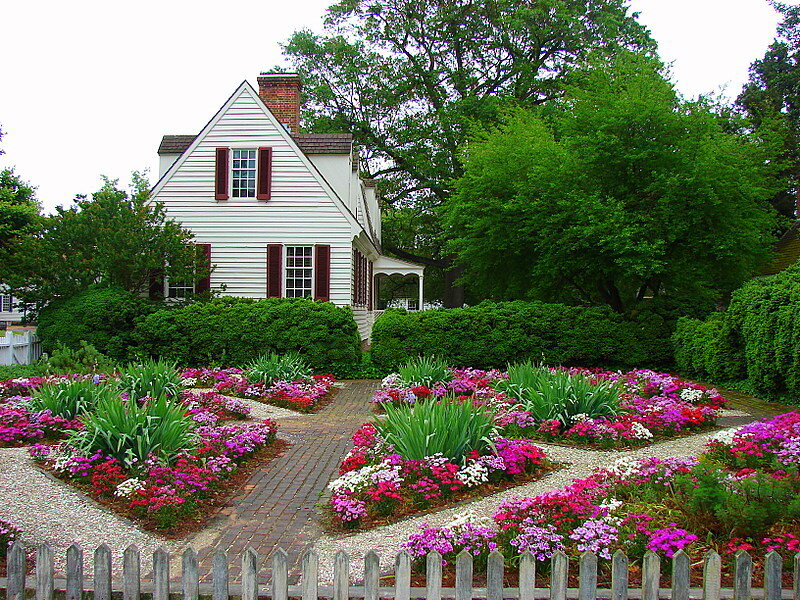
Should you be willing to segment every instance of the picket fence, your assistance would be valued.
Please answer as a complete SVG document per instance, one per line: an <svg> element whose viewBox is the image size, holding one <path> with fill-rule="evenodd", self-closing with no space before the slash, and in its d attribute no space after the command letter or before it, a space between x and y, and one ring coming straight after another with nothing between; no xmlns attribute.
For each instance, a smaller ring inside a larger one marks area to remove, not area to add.
<svg viewBox="0 0 800 600"><path fill-rule="evenodd" d="M31 364L40 358L41 354L41 348L39 339L35 333L29 331L17 332L7 330L5 331L0 331L0 365Z"/></svg>
<svg viewBox="0 0 800 600"><path fill-rule="evenodd" d="M561 551L552 556L549 588L535 588L536 563L532 555L527 552L519 557L519 587L504 587L504 560L497 550L488 556L485 588L473 587L473 556L464 550L456 559L455 588L442 587L442 555L433 551L426 559L426 587L411 587L411 558L407 552L398 553L395 563L393 587L381 587L380 557L372 550L365 555L363 582L356 586L349 582L349 556L341 551L335 556L332 585L319 585L319 556L311 550L302 556L300 584L289 585L288 555L280 548L272 553L270 586L259 585L259 556L251 548L241 556L241 578L235 585L229 576L229 560L223 551L212 556L211 583L201 582L197 554L190 548L183 553L180 583L170 580L170 555L161 548L153 554L152 578L142 579L140 553L134 545L124 550L122 578L112 578L112 555L108 546L102 545L95 549L93 575L90 582L83 574L83 550L77 544L69 547L66 554L66 579L54 579L53 550L47 544L37 548L33 581L26 579L26 553L22 545L15 541L7 553L7 577L0 580L0 590L5 590L7 600L24 600L26 591L35 592L35 600L53 600L56 591L67 600L80 600L92 592L94 600L112 600L112 593L124 600L140 600L143 594L155 600L210 598L214 600L271 598L275 600L331 598L335 600L391 598L397 600L453 598L457 600L549 599L616 600L668 598L672 600L748 600L755 598L766 600L800 600L800 552L793 557L793 589L782 589L783 558L774 551L764 557L764 588L752 588L753 560L747 552L741 551L734 556L734 585L730 589L721 587L722 559L715 551L707 553L703 562L703 582L700 588L691 588L689 557L680 550L671 560L671 588L659 589L662 567L660 557L651 551L643 559L641 587L629 588L629 560L622 551L616 551L611 560L612 581L609 588L598 588L598 557L592 552L584 552L578 562L579 588L568 588L569 558Z"/></svg>

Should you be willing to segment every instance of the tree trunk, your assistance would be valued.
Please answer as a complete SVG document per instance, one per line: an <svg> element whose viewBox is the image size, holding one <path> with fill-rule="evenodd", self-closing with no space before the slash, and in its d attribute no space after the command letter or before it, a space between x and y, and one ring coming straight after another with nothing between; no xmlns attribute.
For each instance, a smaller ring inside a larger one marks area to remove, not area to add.
<svg viewBox="0 0 800 600"><path fill-rule="evenodd" d="M465 292L463 284L456 284L455 281L462 277L465 269L461 266L453 266L444 269L444 279L443 302L445 308L458 308L463 306L465 297Z"/></svg>

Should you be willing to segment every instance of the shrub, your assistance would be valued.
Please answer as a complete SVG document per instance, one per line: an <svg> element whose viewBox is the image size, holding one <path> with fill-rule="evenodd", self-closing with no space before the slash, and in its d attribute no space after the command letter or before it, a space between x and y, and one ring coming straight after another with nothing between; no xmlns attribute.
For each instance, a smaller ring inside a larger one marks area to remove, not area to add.
<svg viewBox="0 0 800 600"><path fill-rule="evenodd" d="M300 352L313 370L337 373L338 368L351 369L361 363L360 338L351 310L325 302L318 302L307 299L284 299L272 298L258 301L244 298L223 297L172 309L160 310L143 318L138 322L135 333L137 346L147 355L174 361L186 366L211 365L246 365L258 356L272 352L283 354L292 351Z"/></svg>
<svg viewBox="0 0 800 600"><path fill-rule="evenodd" d="M375 423L376 429L387 442L393 445L397 453L407 460L421 460L439 453L451 461L462 463L467 455L472 451L481 449L489 445L495 429L492 412L483 406L476 406L470 401L458 403L446 400L421 402L414 405L397 407L386 405L386 419Z"/></svg>
<svg viewBox="0 0 800 600"><path fill-rule="evenodd" d="M570 374L563 370L552 370L546 367L534 366L531 362L508 366L509 379L498 379L494 384L495 388L519 400L524 410L530 413L537 422L558 420L566 427L574 422L573 416L584 415L590 418L615 416L620 410L619 403L619 385L611 381L592 381L588 377L578 374Z"/></svg>
<svg viewBox="0 0 800 600"><path fill-rule="evenodd" d="M116 369L113 361L98 351L95 347L84 340L80 340L78 348L72 349L59 342L56 348L48 358L46 364L46 371L51 374L70 374L113 373Z"/></svg>
<svg viewBox="0 0 800 600"><path fill-rule="evenodd" d="M261 382L270 383L276 380L291 382L305 380L311 376L311 371L303 357L298 352L294 351L284 354L271 353L260 357L251 363L245 370L245 375L249 382Z"/></svg>
<svg viewBox="0 0 800 600"><path fill-rule="evenodd" d="M96 383L91 380L62 380L51 385L45 385L35 390L29 402L30 409L37 412L48 410L54 415L68 420L72 420L81 415L94 410L98 403L104 398L118 395L117 391L104 384Z"/></svg>
<svg viewBox="0 0 800 600"><path fill-rule="evenodd" d="M46 371L45 363L34 363L36 364L24 365L0 365L0 381L5 381L11 379L37 377L44 375Z"/></svg>
<svg viewBox="0 0 800 600"><path fill-rule="evenodd" d="M453 376L451 368L445 361L434 356L428 357L418 357L406 362L398 368L398 374L402 385L409 387L416 385L431 387L438 382L446 383L452 380Z"/></svg>
<svg viewBox="0 0 800 600"><path fill-rule="evenodd" d="M152 455L166 462L173 462L179 453L190 450L198 445L193 422L186 414L185 407L162 396L147 401L140 405L132 400L124 400L117 395L102 398L97 404L95 411L84 415L82 419L84 429L70 434L69 443L85 456L91 456L97 452L128 464L141 463Z"/></svg>
<svg viewBox="0 0 800 600"><path fill-rule="evenodd" d="M514 301L498 303L485 302L470 308L445 309L408 313L403 311L387 310L377 319L372 332L372 362L387 371L396 370L401 363L418 356L437 356L451 364L487 368L504 368L507 364L531 360L567 365L628 367L655 366L669 360L671 354L667 330L663 331L661 340L652 340L654 329L645 322L628 321L606 308L598 307L589 308L537 302Z"/></svg>
<svg viewBox="0 0 800 600"><path fill-rule="evenodd" d="M678 321L673 338L675 361L679 371L688 375L710 378L715 381L731 381L746 378L746 369L742 349L735 333L726 321L724 313L714 313L705 321L689 318L682 318Z"/></svg>
<svg viewBox="0 0 800 600"><path fill-rule="evenodd" d="M162 361L147 360L139 364L132 365L121 370L118 385L120 390L125 393L133 400L139 400L146 397L153 398L165 397L171 399L176 399L182 389L182 378L175 364Z"/></svg>
<svg viewBox="0 0 800 600"><path fill-rule="evenodd" d="M133 331L136 320L156 310L158 305L145 298L119 288L111 287L95 287L68 298L54 300L39 312L37 332L42 342L44 352L53 353L58 347L59 343L69 348L78 349L81 341L85 341L99 351L115 360L124 360L129 358Z"/></svg>

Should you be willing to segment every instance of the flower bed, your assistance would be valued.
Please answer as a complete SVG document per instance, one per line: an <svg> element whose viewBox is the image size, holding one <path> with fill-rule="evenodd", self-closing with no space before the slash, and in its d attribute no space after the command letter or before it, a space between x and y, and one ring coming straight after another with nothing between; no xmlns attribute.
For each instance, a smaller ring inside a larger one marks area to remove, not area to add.
<svg viewBox="0 0 800 600"><path fill-rule="evenodd" d="M470 397L473 401L490 405L497 409L496 422L506 436L603 448L636 447L713 427L726 400L715 390L670 375L647 370L636 370L625 373L572 368L562 370L569 374L581 376L593 382L619 385L619 413L612 416L593 417L586 414L575 414L566 419L540 420L524 409L517 399L496 389L509 374L498 371L484 371L473 369L454 369L451 380L427 386L416 385L402 386L398 374L387 375L372 400L377 406L410 404L429 397L440 398L451 394Z"/></svg>
<svg viewBox="0 0 800 600"><path fill-rule="evenodd" d="M500 550L509 561L523 551L531 551L537 560L546 561L559 549L576 558L584 551L591 551L608 560L616 549L623 549L636 563L649 549L669 559L680 549L696 559L709 549L729 554L745 548L761 556L774 549L789 560L800 550L800 413L795 412L716 435L700 459L623 459L585 479L577 480L563 488L534 497L516 498L503 502L490 520L468 515L444 527L424 526L403 545L417 560L433 549L441 553L448 564L464 549L484 558L492 549Z"/></svg>
<svg viewBox="0 0 800 600"><path fill-rule="evenodd" d="M172 465L152 458L141 464L135 460L125 462L97 452L90 456L82 456L66 443L53 446L33 445L28 452L40 465L123 513L142 519L143 524L147 529L172 530L180 521L201 518L207 510L214 493L249 457L275 440L277 427L273 420L260 422L232 423L199 426L195 431L200 443L194 450L181 453Z"/></svg>
<svg viewBox="0 0 800 600"><path fill-rule="evenodd" d="M314 375L305 380L292 381L256 382L249 381L241 369L233 368L217 370L207 368L185 369L181 374L186 387L210 388L219 393L257 400L269 404L301 412L314 412L323 406L325 401L332 397L333 384L337 381L331 374Z"/></svg>
<svg viewBox="0 0 800 600"><path fill-rule="evenodd" d="M341 464L339 478L328 485L331 495L329 506L335 525L346 528L366 528L393 521L410 514L444 505L451 502L487 493L539 477L555 468L541 449L526 440L509 439L500 437L493 440L494 451L487 448L483 453L472 451L463 464L457 464L440 454L425 457L421 460L408 460L396 453L393 447L382 438L373 424L365 423L353 437L354 447Z"/></svg>

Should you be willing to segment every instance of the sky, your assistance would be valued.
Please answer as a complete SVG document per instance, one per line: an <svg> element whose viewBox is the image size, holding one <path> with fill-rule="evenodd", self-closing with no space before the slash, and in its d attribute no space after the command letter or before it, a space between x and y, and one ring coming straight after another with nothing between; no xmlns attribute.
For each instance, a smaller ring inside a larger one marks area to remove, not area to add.
<svg viewBox="0 0 800 600"><path fill-rule="evenodd" d="M68 205L76 194L90 194L101 186L101 173L127 184L131 171L148 169L153 183L158 175L157 147L163 134L196 134L245 78L255 85L258 73L278 65L285 66L280 46L296 30L306 28L321 32L324 10L333 0L242 0L232 3L174 0L142 0L132 3L86 0L0 1L3 16L0 33L5 53L0 82L0 128L5 134L0 144L0 168L13 165L18 175L37 188L37 196L48 213L57 205ZM688 98L713 91L734 99L747 79L749 63L762 56L774 37L778 17L765 0L630 0L630 5L658 42L661 58L671 64L672 76L680 92Z"/></svg>

